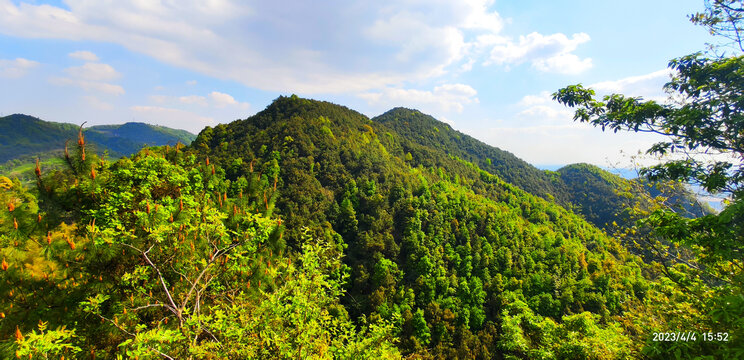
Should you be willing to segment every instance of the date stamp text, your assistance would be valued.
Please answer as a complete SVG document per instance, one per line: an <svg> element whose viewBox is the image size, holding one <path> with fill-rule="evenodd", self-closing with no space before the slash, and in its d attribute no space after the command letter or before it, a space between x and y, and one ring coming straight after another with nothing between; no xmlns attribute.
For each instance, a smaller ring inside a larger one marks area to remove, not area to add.
<svg viewBox="0 0 744 360"><path fill-rule="evenodd" d="M657 342L688 342L701 340L705 342L729 342L729 332L708 332L700 333L693 331L677 331L675 332L656 332L652 333L653 338L652 341Z"/></svg>

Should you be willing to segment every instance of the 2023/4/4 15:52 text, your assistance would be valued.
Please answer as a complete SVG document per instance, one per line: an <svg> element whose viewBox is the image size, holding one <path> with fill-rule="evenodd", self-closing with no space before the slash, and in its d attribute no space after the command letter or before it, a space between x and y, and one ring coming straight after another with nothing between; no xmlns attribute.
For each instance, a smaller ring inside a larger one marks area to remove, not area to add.
<svg viewBox="0 0 744 360"><path fill-rule="evenodd" d="M696 341L699 339L708 342L716 341L717 342L727 342L729 339L729 332L710 332L698 333L694 331L679 331L675 332L657 332L653 333L653 341L658 342Z"/></svg>

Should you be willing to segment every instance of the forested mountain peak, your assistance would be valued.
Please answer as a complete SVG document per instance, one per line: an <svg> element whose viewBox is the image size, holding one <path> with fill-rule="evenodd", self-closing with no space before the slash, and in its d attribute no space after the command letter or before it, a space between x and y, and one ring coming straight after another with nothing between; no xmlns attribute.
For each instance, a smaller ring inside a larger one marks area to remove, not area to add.
<svg viewBox="0 0 744 360"><path fill-rule="evenodd" d="M700 203L692 192L681 183L650 182L640 178L632 179L626 179L593 165L584 163L578 163L565 166L557 170L561 182L571 189L571 203L575 205L577 211L583 215L587 220L600 227L604 227L608 224L627 224L629 220L627 208L636 206L640 208L647 209L651 208L654 197L666 206L677 210L684 216L692 218L712 214L713 210L709 206Z"/></svg>
<svg viewBox="0 0 744 360"><path fill-rule="evenodd" d="M437 128L445 128L451 130L453 130L450 125L435 118L416 109L412 109L403 107L395 107L372 119L373 121L377 121L389 125L399 122L407 126L413 126L426 127L432 129Z"/></svg>
<svg viewBox="0 0 744 360"><path fill-rule="evenodd" d="M464 160L516 187L580 213L596 226L603 227L609 222L623 223L624 218L618 215L631 201L617 193L628 193L624 188L628 182L593 165L585 164L569 165L557 172L540 170L509 152L489 145L454 129L449 125L415 109L397 107L371 119L347 107L324 101L305 99L293 95L279 97L263 110L246 119L205 129L194 143L194 147L203 150L217 145L225 149L237 146L241 148L242 167L247 168L249 159L281 150L287 146L295 147L294 155L311 156L319 148L328 153L337 153L341 143L351 141L363 134L378 144L383 151L372 156L378 161L390 157L414 167L418 166L451 168L461 166L457 160ZM613 205L601 209L602 215L598 216L595 199L603 199L603 205ZM594 180L589 182L594 186L587 187L586 176L601 179L601 184ZM648 196L642 188L636 195ZM213 137L221 139L219 144L214 144ZM339 161L333 160L333 166L337 166Z"/></svg>
<svg viewBox="0 0 744 360"><path fill-rule="evenodd" d="M570 197L566 188L559 183L553 182L547 174L509 152L487 144L468 135L453 129L451 126L419 111L398 107L372 119L375 122L381 123L394 130L408 141L441 151L447 154L461 158L477 165L481 168L531 193L547 199L556 200L564 206L568 206Z"/></svg>
<svg viewBox="0 0 744 360"><path fill-rule="evenodd" d="M273 120L284 118L315 118L323 116L334 121L340 120L358 122L368 121L366 116L358 112L344 106L325 101L301 98L296 95L289 96L281 96L276 99L263 110L246 120L260 128L265 128L271 125Z"/></svg>
<svg viewBox="0 0 744 360"><path fill-rule="evenodd" d="M273 244L275 253L300 245L303 233L332 239L343 250L348 294L341 299L345 309L354 319L362 315L391 320L400 325L402 350L407 354L418 353L447 358L460 351L462 358L492 358L500 351L513 351L492 341L501 332L521 331L520 319L529 317L535 321L573 321L577 315L599 330L597 321L622 314L623 303L634 303L644 296L639 264L614 239L559 205L526 192L479 166L480 157L467 151L471 147L489 153L494 170L501 166L505 175L529 170L546 178L546 174L530 166L514 167L515 157L496 157L502 152L438 124L430 116L398 107L372 121L355 111L330 103L291 97L281 97L253 117L203 130L189 149L218 175L224 174L230 182L225 197L239 197L261 211L282 219L287 232ZM557 336L617 336L602 329L590 334L559 325L545 332ZM531 346L537 349L561 346L559 342L536 340ZM439 133L418 132L417 125L438 127ZM616 340L625 343L627 339L621 334Z"/></svg>
<svg viewBox="0 0 744 360"><path fill-rule="evenodd" d="M14 114L0 118L0 163L25 155L44 152L57 149L62 149L64 144L64 139L73 137L77 132L78 126L71 124L48 122L32 116L21 114Z"/></svg>

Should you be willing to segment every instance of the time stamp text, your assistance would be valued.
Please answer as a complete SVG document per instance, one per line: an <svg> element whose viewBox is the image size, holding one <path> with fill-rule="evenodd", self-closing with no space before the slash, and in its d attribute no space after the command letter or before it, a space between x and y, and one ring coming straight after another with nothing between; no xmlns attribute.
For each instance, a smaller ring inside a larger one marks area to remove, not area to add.
<svg viewBox="0 0 744 360"><path fill-rule="evenodd" d="M653 338L652 341L657 342L663 342L696 341L701 340L705 342L729 342L729 332L706 332L700 333L693 331L678 331L676 332L656 332L652 333Z"/></svg>

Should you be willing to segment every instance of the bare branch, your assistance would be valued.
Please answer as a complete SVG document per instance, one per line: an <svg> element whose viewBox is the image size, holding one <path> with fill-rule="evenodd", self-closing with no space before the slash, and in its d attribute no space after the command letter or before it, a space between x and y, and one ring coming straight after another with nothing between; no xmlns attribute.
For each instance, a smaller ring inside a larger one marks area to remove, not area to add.
<svg viewBox="0 0 744 360"><path fill-rule="evenodd" d="M211 265L215 262L217 258L226 254L236 247L242 244L238 242L234 242L226 247L218 251L208 260L207 264L194 281L178 312L182 312L185 308L188 302L193 294L195 290L197 285L201 279L206 273Z"/></svg>
<svg viewBox="0 0 744 360"><path fill-rule="evenodd" d="M157 303L159 304L151 304L129 309L132 311L137 311L148 308L157 307L166 307L168 306L163 304Z"/></svg>
<svg viewBox="0 0 744 360"><path fill-rule="evenodd" d="M170 306L164 304L164 307L168 309L176 315L181 323L183 322L182 316L178 306L175 303L162 274L160 270L152 261L147 254L155 246L153 245L145 251L126 243L120 243L120 244L133 249L141 254L145 260L156 272L158 276L161 285L168 299Z"/></svg>
<svg viewBox="0 0 744 360"><path fill-rule="evenodd" d="M153 247L153 245L147 251L141 252L144 258L153 269L157 272L159 280L163 289L165 292L169 302L172 307L172 311L174 312L181 323L183 320L181 314L181 312L178 307L175 303L162 274L160 270L152 261L147 254Z"/></svg>

